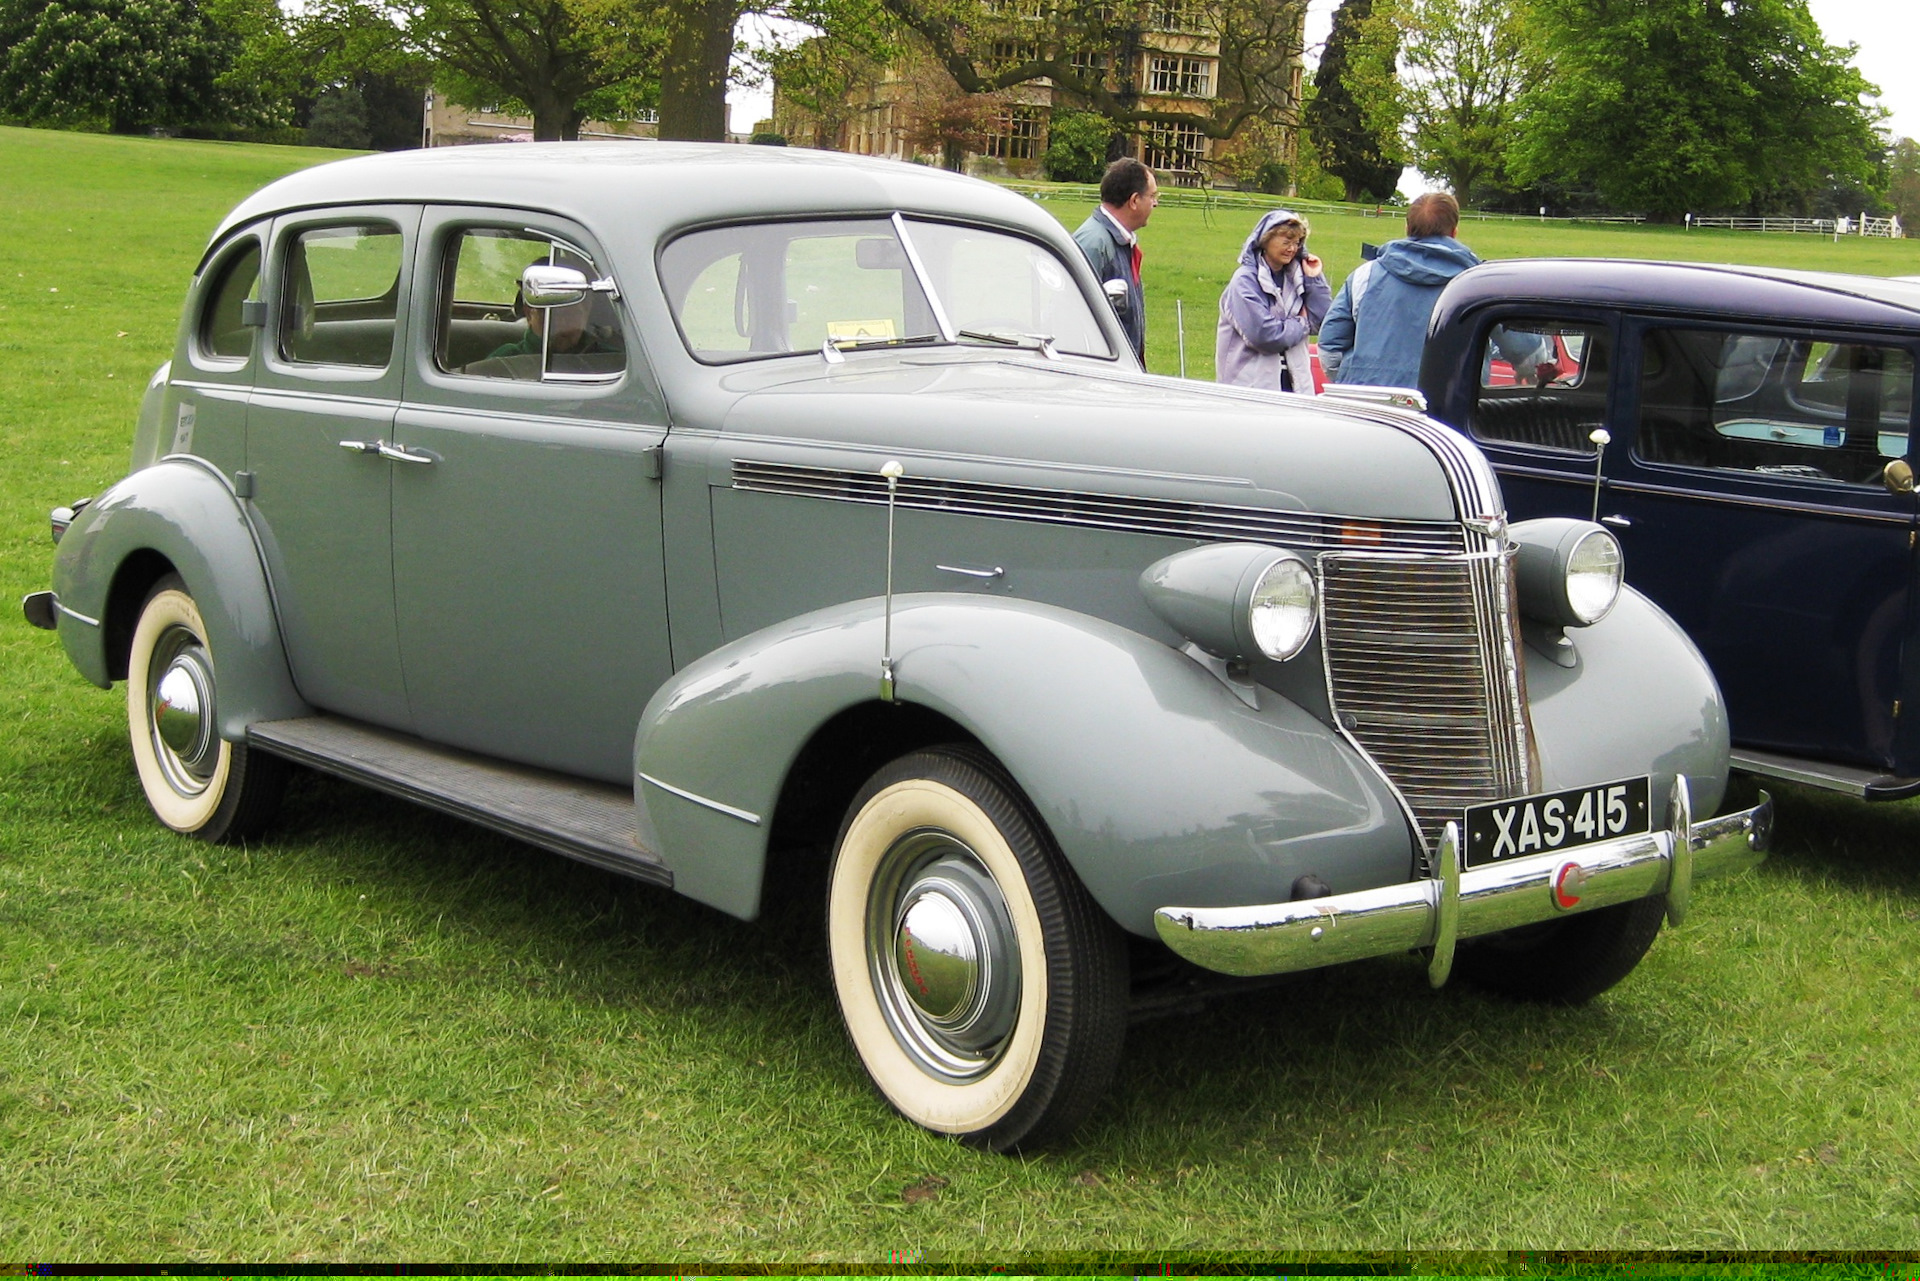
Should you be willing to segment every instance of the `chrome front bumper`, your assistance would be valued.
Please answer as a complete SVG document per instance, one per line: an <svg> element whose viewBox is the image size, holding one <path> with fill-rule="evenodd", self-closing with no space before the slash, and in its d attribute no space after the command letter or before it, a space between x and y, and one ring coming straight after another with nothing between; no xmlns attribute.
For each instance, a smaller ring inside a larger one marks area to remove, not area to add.
<svg viewBox="0 0 1920 1281"><path fill-rule="evenodd" d="M1447 823L1436 857L1436 876L1379 888L1285 903L1218 908L1163 907L1154 914L1158 935L1175 953L1209 970L1245 976L1285 973L1430 947L1429 979L1436 988L1447 981L1457 941L1665 893L1668 921L1677 925L1686 913L1693 881L1747 870L1763 860L1770 842L1774 806L1765 792L1756 807L1694 824L1685 777L1675 780L1667 829L1464 871L1460 870L1458 825Z"/></svg>

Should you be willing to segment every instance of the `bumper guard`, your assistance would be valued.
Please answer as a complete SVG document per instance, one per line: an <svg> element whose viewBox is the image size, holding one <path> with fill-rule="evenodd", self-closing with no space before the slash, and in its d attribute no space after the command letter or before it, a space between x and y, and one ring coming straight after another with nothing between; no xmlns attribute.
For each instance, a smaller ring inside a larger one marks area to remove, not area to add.
<svg viewBox="0 0 1920 1281"><path fill-rule="evenodd" d="M1745 871L1763 860L1770 843L1774 804L1764 792L1754 808L1694 823L1686 778L1678 777L1669 804L1669 828L1464 871L1459 867L1459 825L1447 823L1436 855L1436 876L1372 889L1284 903L1216 908L1162 907L1154 913L1157 934L1175 953L1204 968L1241 977L1285 973L1430 947L1429 979L1436 988L1448 980L1457 941L1666 893L1668 921L1677 926L1687 913L1693 881Z"/></svg>

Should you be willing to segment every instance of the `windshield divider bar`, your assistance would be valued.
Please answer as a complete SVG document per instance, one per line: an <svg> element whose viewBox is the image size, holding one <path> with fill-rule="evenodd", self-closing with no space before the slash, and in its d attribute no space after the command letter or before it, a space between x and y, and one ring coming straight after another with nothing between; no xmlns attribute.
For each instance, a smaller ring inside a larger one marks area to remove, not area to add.
<svg viewBox="0 0 1920 1281"><path fill-rule="evenodd" d="M905 252L907 259L926 298L943 341L949 344L958 343L957 335L946 314L943 306L928 277L913 241L908 232L903 216L897 210L890 217Z"/></svg>

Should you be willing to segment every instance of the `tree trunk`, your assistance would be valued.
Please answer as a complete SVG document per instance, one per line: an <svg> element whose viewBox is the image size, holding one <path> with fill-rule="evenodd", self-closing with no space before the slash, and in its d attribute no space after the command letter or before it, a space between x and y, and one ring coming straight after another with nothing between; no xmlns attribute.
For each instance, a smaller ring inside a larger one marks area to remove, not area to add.
<svg viewBox="0 0 1920 1281"><path fill-rule="evenodd" d="M727 129L726 87L740 0L687 0L675 7L675 19L662 76L658 136L667 140L725 141Z"/></svg>

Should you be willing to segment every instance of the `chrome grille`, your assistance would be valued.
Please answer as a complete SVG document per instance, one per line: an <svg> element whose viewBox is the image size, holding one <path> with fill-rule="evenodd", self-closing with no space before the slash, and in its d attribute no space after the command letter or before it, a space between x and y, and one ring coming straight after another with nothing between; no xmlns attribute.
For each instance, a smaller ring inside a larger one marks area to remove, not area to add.
<svg viewBox="0 0 1920 1281"><path fill-rule="evenodd" d="M1410 552L1457 552L1463 549L1462 529L1453 522L1339 517L1277 509L914 475L911 469L898 483L898 506L958 514L1166 535L1208 541L1250 541L1277 544L1307 553L1358 545ZM733 461L734 490L877 504L886 503L886 481L876 472L742 459Z"/></svg>
<svg viewBox="0 0 1920 1281"><path fill-rule="evenodd" d="M1512 619L1510 550L1443 556L1329 551L1320 558L1323 643L1331 704L1341 728L1369 754L1399 790L1431 849L1442 826L1469 805L1531 791L1534 767Z"/></svg>

